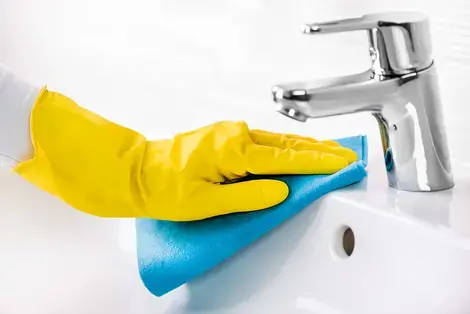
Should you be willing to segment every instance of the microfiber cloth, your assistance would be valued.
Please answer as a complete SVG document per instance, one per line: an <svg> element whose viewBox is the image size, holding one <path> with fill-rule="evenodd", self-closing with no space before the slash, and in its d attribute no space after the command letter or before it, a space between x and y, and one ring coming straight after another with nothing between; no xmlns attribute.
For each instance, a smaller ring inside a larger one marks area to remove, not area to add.
<svg viewBox="0 0 470 314"><path fill-rule="evenodd" d="M156 296L161 296L201 275L260 238L328 192L359 182L366 176L367 148L367 140L364 135L339 139L339 143L354 150L358 154L359 160L333 175L305 175L275 176L274 178L284 181L289 187L290 192L288 198L284 202L269 209L254 212L230 214L193 222L174 222L149 219L136 219L138 265L141 278L148 290Z"/></svg>

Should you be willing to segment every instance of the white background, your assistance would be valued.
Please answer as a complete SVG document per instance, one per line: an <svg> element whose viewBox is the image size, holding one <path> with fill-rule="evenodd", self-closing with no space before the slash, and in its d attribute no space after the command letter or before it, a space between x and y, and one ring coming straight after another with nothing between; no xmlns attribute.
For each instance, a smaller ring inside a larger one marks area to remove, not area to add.
<svg viewBox="0 0 470 314"><path fill-rule="evenodd" d="M468 122L470 67L470 4L466 1L406 1L296 0L288 1L242 0L234 1L130 0L0 0L0 61L35 83L66 94L83 106L156 139L166 137L223 119L247 121L251 127L330 138L366 133L373 137L378 135L375 123L367 114L317 120L302 124L288 119L274 112L270 96L270 87L277 83L360 72L369 66L366 36L362 32L316 37L301 35L297 28L301 23L355 16L377 11L409 9L418 9L428 14L431 20L435 57L439 71L446 122L449 132L464 132ZM158 299L149 294L140 282L135 261L133 220L102 220L79 213L8 173L2 173L0 180L0 314L38 313L45 314L163 313L176 303L175 299ZM451 137L450 142L453 157L463 153L462 144Z"/></svg>

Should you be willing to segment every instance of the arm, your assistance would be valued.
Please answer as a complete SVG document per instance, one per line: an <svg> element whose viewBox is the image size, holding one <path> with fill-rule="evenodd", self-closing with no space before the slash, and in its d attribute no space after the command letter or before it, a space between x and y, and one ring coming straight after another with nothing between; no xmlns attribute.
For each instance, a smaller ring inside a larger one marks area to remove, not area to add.
<svg viewBox="0 0 470 314"><path fill-rule="evenodd" d="M9 166L13 166L20 162L28 159L32 157L33 152L30 135L30 130L29 126L31 111L42 88L37 87L14 74L12 70L0 64L0 154L4 162Z"/></svg>
<svg viewBox="0 0 470 314"><path fill-rule="evenodd" d="M266 209L283 201L288 196L288 186L283 182L272 178L237 182L249 174L263 175L280 174L329 174L338 171L357 159L354 152L330 141L321 142L314 139L295 135L277 134L260 130L250 130L244 122L223 121L188 132L179 134L172 139L148 141L142 134L112 122L78 105L71 99L59 93L37 88L18 78L9 69L1 68L3 78L0 93L0 153L17 162L14 171L28 181L43 190L59 198L76 209L99 217L140 217L178 221L198 220L229 213Z"/></svg>

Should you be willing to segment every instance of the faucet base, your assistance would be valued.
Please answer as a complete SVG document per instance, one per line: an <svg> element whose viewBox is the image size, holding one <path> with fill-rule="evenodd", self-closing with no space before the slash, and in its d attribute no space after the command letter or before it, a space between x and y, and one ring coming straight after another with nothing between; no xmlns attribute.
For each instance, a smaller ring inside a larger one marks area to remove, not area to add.
<svg viewBox="0 0 470 314"><path fill-rule="evenodd" d="M378 122L384 150L384 158L390 187L400 190L418 192L440 191L452 188L454 184L441 104L435 65L425 70L419 72L399 88L396 98L389 103L385 103L381 111L373 114Z"/></svg>

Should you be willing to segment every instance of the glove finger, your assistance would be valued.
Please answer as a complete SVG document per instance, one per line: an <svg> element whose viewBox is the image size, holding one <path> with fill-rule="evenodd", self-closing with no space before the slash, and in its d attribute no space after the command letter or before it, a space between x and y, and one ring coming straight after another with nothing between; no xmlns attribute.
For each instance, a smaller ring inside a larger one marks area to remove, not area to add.
<svg viewBox="0 0 470 314"><path fill-rule="evenodd" d="M284 182L275 180L260 179L260 180L247 181L238 183L218 185L216 184L208 184L194 197L198 198L201 202L208 205L204 206L205 211L203 215L205 218L232 213L254 211L268 208L278 204L285 200L289 192L288 186ZM197 203L199 200L192 200Z"/></svg>
<svg viewBox="0 0 470 314"><path fill-rule="evenodd" d="M295 141L297 140L306 141L312 143L323 143L330 146L341 146L340 144L332 140L322 140L320 141L314 138L293 134L286 134L270 132L268 131L255 129L249 131L252 139L255 144L278 147L279 148L290 148L287 146L287 142Z"/></svg>
<svg viewBox="0 0 470 314"><path fill-rule="evenodd" d="M287 142L293 140L301 140L308 141L314 143L319 142L316 139L292 134L286 134L271 132L263 130L254 129L249 131L250 136L254 143L257 144L276 147L281 148L286 148Z"/></svg>
<svg viewBox="0 0 470 314"><path fill-rule="evenodd" d="M337 143L332 141L324 141L320 142L313 139L309 140L300 136L297 139L288 137L288 135L270 133L268 132L262 131L253 133L252 137L255 144L259 144L265 146L270 146L280 148L282 149L289 148L299 151L304 150L317 150L323 152L340 156L347 159L349 163L357 161L357 154L352 150L341 146Z"/></svg>
<svg viewBox="0 0 470 314"><path fill-rule="evenodd" d="M323 140L319 142L326 144L330 146L338 147L341 146L338 142L331 140Z"/></svg>
<svg viewBox="0 0 470 314"><path fill-rule="evenodd" d="M356 153L352 150L348 148L340 146L334 146L328 145L322 142L313 143L300 140L298 140L291 144L294 147L285 147L288 148L292 148L297 151L306 150L314 150L339 156L347 159L349 163L353 163L353 162L357 161L358 157Z"/></svg>
<svg viewBox="0 0 470 314"><path fill-rule="evenodd" d="M247 171L253 174L332 174L349 165L348 159L337 155L315 150L303 150L299 151L289 148L282 149L275 147L256 145L252 145L247 148L246 154L247 162Z"/></svg>

